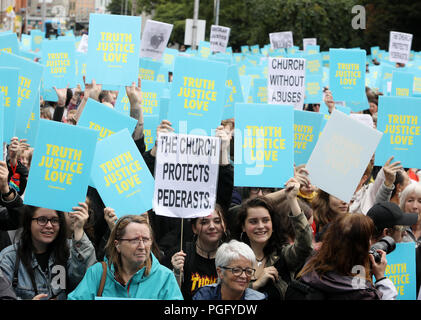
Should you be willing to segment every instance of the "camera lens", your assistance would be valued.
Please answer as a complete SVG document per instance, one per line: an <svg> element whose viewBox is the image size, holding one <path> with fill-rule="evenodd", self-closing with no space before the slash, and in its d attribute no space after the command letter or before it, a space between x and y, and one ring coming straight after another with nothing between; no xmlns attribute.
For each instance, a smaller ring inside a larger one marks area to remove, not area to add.
<svg viewBox="0 0 421 320"><path fill-rule="evenodd" d="M368 253L373 255L376 263L379 263L381 260L381 256L377 251L377 250L381 250L386 252L386 255L390 253L396 248L396 244L393 238L389 236L386 236L379 241L372 245Z"/></svg>

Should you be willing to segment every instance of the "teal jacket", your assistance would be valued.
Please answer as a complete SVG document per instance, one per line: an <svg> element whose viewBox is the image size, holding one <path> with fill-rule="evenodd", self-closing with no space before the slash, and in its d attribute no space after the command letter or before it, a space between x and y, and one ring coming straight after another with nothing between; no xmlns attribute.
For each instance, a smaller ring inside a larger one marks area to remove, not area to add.
<svg viewBox="0 0 421 320"><path fill-rule="evenodd" d="M168 300L184 300L175 277L171 270L160 264L151 252L152 260L152 265L150 274L145 277L144 272L145 268L140 269L131 279L126 286L121 285L114 277L114 269L113 265L109 268L107 262L107 276L102 296L105 300L107 297L114 298L137 299ZM75 290L68 295L68 300L94 300L98 291L102 274L102 267L101 263L97 263L88 269L84 277Z"/></svg>

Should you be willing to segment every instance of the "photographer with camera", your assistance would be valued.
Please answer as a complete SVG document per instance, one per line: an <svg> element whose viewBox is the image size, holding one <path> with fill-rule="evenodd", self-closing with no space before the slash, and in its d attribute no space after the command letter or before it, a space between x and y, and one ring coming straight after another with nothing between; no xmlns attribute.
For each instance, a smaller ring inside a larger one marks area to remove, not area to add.
<svg viewBox="0 0 421 320"><path fill-rule="evenodd" d="M340 215L331 223L324 236L322 246L307 262L297 276L297 280L291 281L286 294L286 300L394 300L397 296L397 291L392 281L384 276L387 264L385 251L375 249L381 258L378 263L373 255L369 253L375 231L373 220L360 213ZM372 280L373 275L375 279L374 285Z"/></svg>
<svg viewBox="0 0 421 320"><path fill-rule="evenodd" d="M367 216L372 219L375 227L374 242L377 242L387 236L391 236L396 243L403 242L403 237L405 233L406 226L410 226L416 224L418 219L418 213L404 213L397 204L387 201L377 203L367 212Z"/></svg>

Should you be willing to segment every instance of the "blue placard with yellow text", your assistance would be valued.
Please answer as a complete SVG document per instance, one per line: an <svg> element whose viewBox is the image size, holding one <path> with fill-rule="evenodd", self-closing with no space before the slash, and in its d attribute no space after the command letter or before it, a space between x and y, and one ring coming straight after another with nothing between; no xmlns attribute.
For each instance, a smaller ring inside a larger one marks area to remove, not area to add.
<svg viewBox="0 0 421 320"><path fill-rule="evenodd" d="M227 78L228 64L183 56L177 56L175 61L174 74L175 75L171 86L171 96L168 114L168 119L171 123L176 133L182 133L212 136L211 130L217 128L220 124L223 113L223 108L225 104L225 82Z"/></svg>
<svg viewBox="0 0 421 320"><path fill-rule="evenodd" d="M364 50L352 49L330 49L329 53L330 59L330 65L329 86L335 101L363 101L366 97L365 87L366 53ZM353 111L362 111L354 109Z"/></svg>
<svg viewBox="0 0 421 320"><path fill-rule="evenodd" d="M303 164L306 164L317 142L323 118L323 114L316 112L304 111L298 110L294 110L294 161L296 166Z"/></svg>
<svg viewBox="0 0 421 320"><path fill-rule="evenodd" d="M406 242L402 243L397 243L395 250L390 253L386 256L387 264L385 272L385 276L393 282L398 293L396 300L416 300L416 255L415 242Z"/></svg>
<svg viewBox="0 0 421 320"><path fill-rule="evenodd" d="M44 69L43 84L44 88L51 88L55 86L58 89L67 87L72 88L76 87L75 50L74 41L64 40L44 40L42 43L42 62L45 67Z"/></svg>
<svg viewBox="0 0 421 320"><path fill-rule="evenodd" d="M264 187L281 188L293 175L294 151L294 133L293 129L294 119L294 110L293 106L283 106L267 104L247 104L241 103L235 105L235 123L236 133L234 136L234 186L257 187Z"/></svg>
<svg viewBox="0 0 421 320"><path fill-rule="evenodd" d="M89 128L99 132L98 137L98 141L99 141L127 127L130 133L133 133L137 120L121 113L106 105L89 98L84 108L77 125L83 127Z"/></svg>
<svg viewBox="0 0 421 320"><path fill-rule="evenodd" d="M135 215L144 213L152 208L152 202L154 190L154 180L128 130L124 129L111 136L108 137L98 143L96 150L92 168L91 177L106 207L110 207L114 209L117 217L131 214Z"/></svg>
<svg viewBox="0 0 421 320"><path fill-rule="evenodd" d="M97 132L92 130L59 122L49 120L41 119L39 125L32 161L31 169L29 173L27 186L25 193L24 203L35 206L67 212L73 211L72 207L77 206L79 202L85 202L90 175L92 162L94 156L97 137Z"/></svg>
<svg viewBox="0 0 421 320"><path fill-rule="evenodd" d="M28 120L32 111L34 102L37 96L43 71L43 66L37 63L28 60L22 57L4 52L0 52L0 67L10 67L19 69L18 93L16 103L17 108L16 112L15 131L15 135L21 138L24 136Z"/></svg>
<svg viewBox="0 0 421 320"><path fill-rule="evenodd" d="M137 83L138 75L140 45L141 33L141 17L137 16L110 15L108 14L91 14L89 20L89 28L87 68L86 82L91 83L94 78L97 83L111 85L129 85L133 82Z"/></svg>
<svg viewBox="0 0 421 320"><path fill-rule="evenodd" d="M15 68L3 68L3 66L0 70L0 92L3 93L4 117L8 120L4 123L3 134L4 141L10 141L11 138L15 136L15 129L17 106L16 107L17 101L19 78L19 69Z"/></svg>
<svg viewBox="0 0 421 320"><path fill-rule="evenodd" d="M421 168L421 159L419 156L421 152L421 107L420 109L421 98L409 97L391 97L380 96L378 110L377 129L383 133L383 136L376 151L375 160L375 165L383 166L386 161L392 156L394 156L394 161L401 161L403 168Z"/></svg>

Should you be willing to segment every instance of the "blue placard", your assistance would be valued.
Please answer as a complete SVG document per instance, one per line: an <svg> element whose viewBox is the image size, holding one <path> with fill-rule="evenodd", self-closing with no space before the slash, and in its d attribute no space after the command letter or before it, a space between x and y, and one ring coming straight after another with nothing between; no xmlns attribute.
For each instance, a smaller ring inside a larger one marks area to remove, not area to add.
<svg viewBox="0 0 421 320"><path fill-rule="evenodd" d="M268 102L267 79L263 79L257 78L253 80L253 87L252 91L253 103L260 103L258 104L264 103L268 103Z"/></svg>
<svg viewBox="0 0 421 320"><path fill-rule="evenodd" d="M241 87L244 99L244 102L250 102L249 99L249 97L251 97L252 80L251 76L246 75L244 76L240 76L240 79Z"/></svg>
<svg viewBox="0 0 421 320"><path fill-rule="evenodd" d="M41 50L42 42L44 38L45 35L43 31L35 29L33 29L30 31L31 39L32 39L31 46L32 51L36 51L34 52Z"/></svg>
<svg viewBox="0 0 421 320"><path fill-rule="evenodd" d="M232 89L230 93L227 101L224 107L223 118L224 119L234 118L234 107L235 103L240 103L244 102L243 92L241 88L241 83L237 65L230 65L228 68L228 77L226 81L226 85Z"/></svg>
<svg viewBox="0 0 421 320"><path fill-rule="evenodd" d="M127 116L130 116L130 105L129 100L126 93L126 89L125 86L121 86L118 93L114 108L117 111Z"/></svg>
<svg viewBox="0 0 421 320"><path fill-rule="evenodd" d="M97 144L95 155L92 168L91 177L106 207L110 207L114 209L118 218L129 214L142 214L152 208L152 202L154 190L154 180L128 130L124 129L108 137Z"/></svg>
<svg viewBox="0 0 421 320"><path fill-rule="evenodd" d="M154 146L156 138L156 130L160 122L158 114L153 116L145 117L144 120L144 140L146 147L146 151L150 150Z"/></svg>
<svg viewBox="0 0 421 320"><path fill-rule="evenodd" d="M261 187L273 187L277 188L282 187L293 174L294 150L294 133L293 129L294 119L294 111L293 106L282 106L267 104L245 104L241 103L235 105L235 125L236 129L234 149L234 186Z"/></svg>
<svg viewBox="0 0 421 320"><path fill-rule="evenodd" d="M169 97L162 97L160 102L159 119L159 123L163 121L161 120L166 120L168 117L168 111L170 99Z"/></svg>
<svg viewBox="0 0 421 320"><path fill-rule="evenodd" d="M144 117L155 116L159 116L160 102L160 98L163 94L164 90L167 84L154 81L143 80L141 83L142 97L142 109Z"/></svg>
<svg viewBox="0 0 421 320"><path fill-rule="evenodd" d="M89 25L87 72L86 79L87 83L91 83L93 78L98 83L112 85L129 85L133 82L137 83L138 75L140 45L141 33L141 17L137 16L126 16L102 14L90 14Z"/></svg>
<svg viewBox="0 0 421 320"><path fill-rule="evenodd" d="M363 101L366 99L365 86L366 54L364 50L352 49L330 49L329 53L330 57L330 67L329 86L335 101ZM352 110L356 112L361 110Z"/></svg>
<svg viewBox="0 0 421 320"><path fill-rule="evenodd" d="M16 102L17 108L16 112L15 135L20 138L24 137L27 124L36 97L40 86L40 83L43 72L43 66L16 55L3 52L0 53L0 67L10 67L19 69L19 74L18 93Z"/></svg>
<svg viewBox="0 0 421 320"><path fill-rule="evenodd" d="M225 83L227 76L228 66L224 63L210 61L202 59L178 56L175 62L174 72L175 76L171 86L171 96L168 114L168 119L171 123L176 133L182 133L212 136L211 131L219 126L222 116L225 103Z"/></svg>
<svg viewBox="0 0 421 320"><path fill-rule="evenodd" d="M199 49L198 50L197 55L202 58L207 58L211 55L210 42L206 41L200 41L199 45Z"/></svg>
<svg viewBox="0 0 421 320"><path fill-rule="evenodd" d="M0 51L4 51L9 53L13 53L19 55L20 50L19 49L19 44L16 33L12 33L4 34L0 33Z"/></svg>
<svg viewBox="0 0 421 320"><path fill-rule="evenodd" d="M98 141L102 140L111 135L126 128L131 132L132 134L137 123L135 119L127 116L109 107L90 98L89 98L84 108L77 125L83 127L89 128L99 132L98 137Z"/></svg>
<svg viewBox="0 0 421 320"><path fill-rule="evenodd" d="M28 121L24 137L29 145L34 146L36 141L36 138L38 130L40 117L40 95L39 90L36 98L34 102L33 108Z"/></svg>
<svg viewBox="0 0 421 320"><path fill-rule="evenodd" d="M421 126L420 121L421 117L420 98L410 97L390 97L380 96L378 110L377 129L383 133L383 136L376 151L375 158L375 165L382 165L392 156L394 156L394 161L401 161L403 168L421 168L421 159L419 155L421 151Z"/></svg>
<svg viewBox="0 0 421 320"><path fill-rule="evenodd" d="M82 90L86 89L84 87L83 76L86 76L87 60L87 54L75 51L75 77L76 83L80 85Z"/></svg>
<svg viewBox="0 0 421 320"><path fill-rule="evenodd" d="M397 243L395 250L386 256L387 264L385 272L385 276L393 282L398 293L396 300L416 300L416 255L415 242L406 242L404 243Z"/></svg>
<svg viewBox="0 0 421 320"><path fill-rule="evenodd" d="M162 65L162 62L154 61L148 58L140 58L139 67L139 75L140 79L145 80L149 80L153 81L157 80L158 75Z"/></svg>
<svg viewBox="0 0 421 320"><path fill-rule="evenodd" d="M395 96L408 97L413 96L414 80L414 75L413 73L403 72L394 71L392 75L392 77L391 96Z"/></svg>
<svg viewBox="0 0 421 320"><path fill-rule="evenodd" d="M4 93L0 91L0 144L1 142L0 151L2 156L1 158L3 161L3 156L4 152L3 147L3 142L9 143L10 140L6 140L4 134L4 127L5 121L4 116L5 112L4 103Z"/></svg>
<svg viewBox="0 0 421 320"><path fill-rule="evenodd" d="M320 46L318 45L307 45L306 47L305 54L308 55L316 54L320 53Z"/></svg>
<svg viewBox="0 0 421 320"><path fill-rule="evenodd" d="M319 53L316 54L311 54L303 55L303 58L307 59L306 60L306 78L311 75L315 75L322 74L322 55Z"/></svg>
<svg viewBox="0 0 421 320"><path fill-rule="evenodd" d="M315 74L317 75L312 75L306 76L305 87L306 85L305 98L304 103L306 104L310 103L317 104L321 104L323 101L323 93L322 78L322 74Z"/></svg>
<svg viewBox="0 0 421 320"><path fill-rule="evenodd" d="M306 164L317 142L323 118L323 114L315 112L304 111L298 110L294 110L294 161L296 166L303 164Z"/></svg>
<svg viewBox="0 0 421 320"><path fill-rule="evenodd" d="M170 48L165 48L162 58L163 65L167 66L169 71L169 72L173 72L174 68L174 64L175 58L178 54L178 50Z"/></svg>
<svg viewBox="0 0 421 320"><path fill-rule="evenodd" d="M3 92L3 96L4 116L7 120L4 124L3 137L5 141L10 141L11 138L15 136L15 129L17 106L17 99L19 79L19 69L15 68L3 68L3 66L0 70L0 92Z"/></svg>
<svg viewBox="0 0 421 320"><path fill-rule="evenodd" d="M76 87L75 50L74 41L62 40L44 40L42 43L42 63L45 67L44 69L43 84L44 88L51 88L55 86L57 88L65 88L67 87L72 88Z"/></svg>
<svg viewBox="0 0 421 320"><path fill-rule="evenodd" d="M31 51L32 40L30 35L25 34L21 34L20 50L23 51L21 50L27 51Z"/></svg>
<svg viewBox="0 0 421 320"><path fill-rule="evenodd" d="M39 126L34 151L31 168L28 178L28 182L25 193L24 203L35 206L68 212L73 211L72 207L77 206L79 202L85 202L88 184L97 138L97 132L92 130L55 121L40 119Z"/></svg>

